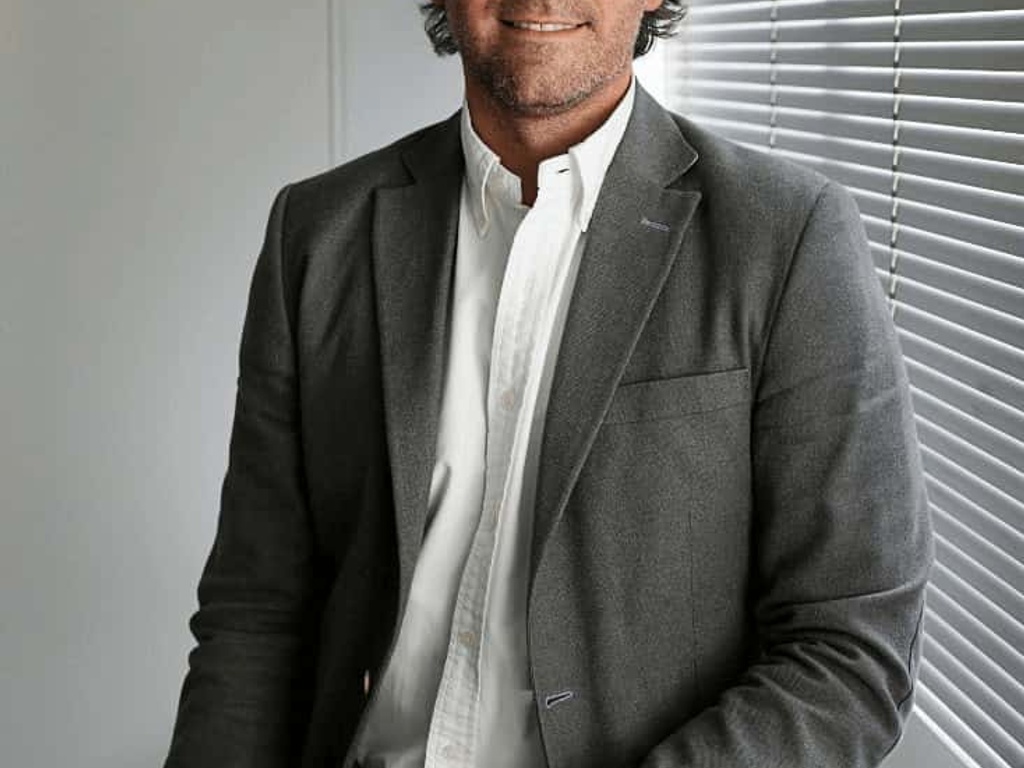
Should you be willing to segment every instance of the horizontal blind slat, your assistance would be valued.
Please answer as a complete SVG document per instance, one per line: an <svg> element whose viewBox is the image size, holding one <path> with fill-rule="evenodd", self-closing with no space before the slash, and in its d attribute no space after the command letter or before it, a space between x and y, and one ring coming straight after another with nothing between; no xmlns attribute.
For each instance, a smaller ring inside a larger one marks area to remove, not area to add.
<svg viewBox="0 0 1024 768"><path fill-rule="evenodd" d="M942 455L964 469L1012 498L1024 498L1024 476L1017 470L969 443L930 419L918 414L915 418L920 444Z"/></svg>
<svg viewBox="0 0 1024 768"><path fill-rule="evenodd" d="M768 84L773 69L778 85L830 91L851 91L891 95L893 82L892 61L876 66L843 66L832 64L806 65L777 62L773 68L767 58L763 63L722 61L710 62L688 58L687 52L680 52L678 60L668 62L669 69L680 81L684 91L688 81L704 80L737 83ZM1017 70L989 70L983 69L961 70L946 68L914 68L902 66L900 91L914 96L1014 103L1021 101L1024 72Z"/></svg>
<svg viewBox="0 0 1024 768"><path fill-rule="evenodd" d="M1024 627L1017 621L993 602L983 593L959 576L941 561L937 559L932 568L931 584L939 589L1000 638L1003 644L1012 647L1019 645L1024 637ZM1008 672L1020 674L1020 670L1015 660ZM1016 659L1019 655L1014 656L1007 654L1005 659Z"/></svg>
<svg viewBox="0 0 1024 768"><path fill-rule="evenodd" d="M890 123L887 135L891 135L891 120L894 98L891 93L875 93L870 91L789 85L783 83L776 86L775 90L780 106L803 108L822 113L837 113L858 117L877 117ZM695 98L769 105L772 88L767 79L763 82L750 82L695 78L687 83L688 94Z"/></svg>
<svg viewBox="0 0 1024 768"><path fill-rule="evenodd" d="M933 179L943 182L958 184L964 195L976 196L987 201L985 193L996 193L1000 204L986 209L988 214L1008 222L1024 223L1024 205L1021 201L1024 194L1024 165L989 161L970 156L924 150L901 144L898 159L898 167L901 174L924 179ZM1012 211L1012 215L1000 215L1000 209Z"/></svg>
<svg viewBox="0 0 1024 768"><path fill-rule="evenodd" d="M983 564L974 560L955 544L944 537L940 531L936 531L935 539L936 549L936 560L952 574L975 590L984 595L986 600L1001 613L1009 635L1019 642L1024 642L1024 596L1016 592L1005 582L984 568ZM1024 667L1017 671L1024 676Z"/></svg>
<svg viewBox="0 0 1024 768"><path fill-rule="evenodd" d="M997 41L955 42L951 41L933 42L910 42L901 44L901 65L909 68L960 69L1019 71L1024 67L1024 42L1019 40L1007 41Z"/></svg>
<svg viewBox="0 0 1024 768"><path fill-rule="evenodd" d="M1003 245L1019 234L1024 238L1024 197L997 189L962 184L940 178L932 178L900 170L897 182L899 206L927 206L923 210L915 208L917 214L938 219L954 217L958 224L966 218L983 237ZM891 195L892 175L881 159L892 156L891 147L833 135L816 134L779 127L775 132L777 149L796 161L813 168L831 177L835 174L874 179L870 184L853 182L856 186L886 197ZM1017 185L1019 179L1006 177L1007 182ZM979 177L984 175L985 169L979 166L976 170Z"/></svg>
<svg viewBox="0 0 1024 768"><path fill-rule="evenodd" d="M882 13L869 16L795 17L780 9L774 23L766 16L750 19L719 20L692 26L689 37L690 43L749 43L769 40L773 30L779 43L815 43L872 42L893 44L895 21L891 6ZM1024 27L1024 11L1016 10L921 14L901 14L900 40L902 44L941 41L1016 41Z"/></svg>
<svg viewBox="0 0 1024 768"><path fill-rule="evenodd" d="M892 93L892 75L891 62L873 67L814 65L803 65L778 63L772 68L768 59L763 62L726 61L711 62L696 58L680 60L678 72L683 81L684 90L686 77L698 80L718 80L741 83L768 83L773 68L780 83L796 86L804 86L814 88L832 88L856 91Z"/></svg>
<svg viewBox="0 0 1024 768"><path fill-rule="evenodd" d="M779 0L775 4L779 14L789 18L848 18L862 16L874 16L884 14L892 10L892 0L822 0L814 1L802 0L795 2L788 0ZM766 0L758 2L690 2L689 26L698 26L713 23L754 21L769 18L773 2Z"/></svg>
<svg viewBox="0 0 1024 768"><path fill-rule="evenodd" d="M927 474L956 491L990 513L1002 523L1014 529L1019 534L1024 535L1024 511L1020 502L928 445L920 445L922 461Z"/></svg>
<svg viewBox="0 0 1024 768"><path fill-rule="evenodd" d="M1014 752L1024 750L1018 735L1024 735L1024 719L994 690L976 674L977 665L965 663L976 661L972 656L965 660L959 658L933 635L926 635L923 650L923 657L954 686L960 695L970 701L997 729L992 733L1001 743L1002 749L996 751L1012 756ZM953 646L961 650L966 650L961 646Z"/></svg>
<svg viewBox="0 0 1024 768"><path fill-rule="evenodd" d="M911 384L917 388L944 402L950 403L993 429L1009 436L1020 443L1024 441L1024 414L1001 401L990 397L982 392L936 370L907 355L905 362Z"/></svg>
<svg viewBox="0 0 1024 768"><path fill-rule="evenodd" d="M1024 122L1024 103L1016 101L934 97L909 93L902 89L899 104L899 120L903 121L985 130L1019 133L1019 128Z"/></svg>
<svg viewBox="0 0 1024 768"><path fill-rule="evenodd" d="M904 356L928 366L978 391L983 395L995 399L1016 410L1024 410L1024 383L1017 379L958 350L915 332L898 323L897 333Z"/></svg>
<svg viewBox="0 0 1024 768"><path fill-rule="evenodd" d="M1017 41L1024 37L1024 11L1018 8L998 10L960 9L954 12L934 13L924 13L911 2L904 6L911 12L901 14L900 40L902 44L921 42L948 41L952 42L969 41Z"/></svg>
<svg viewBox="0 0 1024 768"><path fill-rule="evenodd" d="M723 137L739 142L758 144L767 147L769 132L769 126L727 120L699 115L692 115L696 123L713 131Z"/></svg>
<svg viewBox="0 0 1024 768"><path fill-rule="evenodd" d="M1013 100L1013 95L1022 93L1021 86L1024 82L1024 72L1016 70L1000 71L982 69L978 70L959 70L944 68L919 69L901 66L900 90L906 93L943 98L957 98L994 101Z"/></svg>
<svg viewBox="0 0 1024 768"><path fill-rule="evenodd" d="M1024 289L937 261L920 256L902 247L903 232L898 230L897 240L900 245L898 252L898 269L901 276L996 310L1011 316L1018 314L1024 305Z"/></svg>
<svg viewBox="0 0 1024 768"><path fill-rule="evenodd" d="M1016 289L1024 289L1024 259L1007 253L984 248L952 238L942 236L901 224L899 228L899 243L901 252L911 254L916 258L971 273L977 277L1002 283ZM861 216L870 239L888 243L891 221L870 216Z"/></svg>
<svg viewBox="0 0 1024 768"><path fill-rule="evenodd" d="M1017 10L1021 7L1019 0L970 0L969 5L963 0L914 0L914 2L904 4L901 13L905 15L916 13L930 13L988 11L1007 10Z"/></svg>
<svg viewBox="0 0 1024 768"><path fill-rule="evenodd" d="M926 683L920 680L917 685L917 705L924 718L934 723L936 728L949 738L958 762L966 768L1016 768L1003 759L961 720L941 697L932 691Z"/></svg>
<svg viewBox="0 0 1024 768"><path fill-rule="evenodd" d="M1020 669L1024 666L1024 657L1016 647L1003 639L981 620L967 609L954 595L949 595L932 580L927 589L927 612L926 622L933 616L939 617L963 636L970 638L972 644L980 650L989 660L1014 679L1021 679Z"/></svg>
<svg viewBox="0 0 1024 768"><path fill-rule="evenodd" d="M979 506L932 475L926 473L926 486L929 499L934 509L947 511L949 516L965 529L988 549L987 561L992 564L992 570L1010 583L1015 583L1021 578L1021 570L1024 566L1024 535L1005 523L995 515ZM978 543L975 549L980 549L982 545ZM962 538L966 541L965 533Z"/></svg>
<svg viewBox="0 0 1024 768"><path fill-rule="evenodd" d="M899 135L902 170L1021 195L1024 190L1024 136L1005 133L1006 126L1024 122L1024 105L950 99L915 102L909 96L901 100ZM776 99L775 114L778 127L827 138L846 137L891 147L893 132L892 116L895 100L893 95L858 91L832 91L782 85L775 86ZM771 115L771 86L766 83L734 83L718 80L692 82L681 100L686 115L696 112L710 116L767 124ZM929 117L928 112L942 112L946 106L945 114L931 114L932 121L923 124L914 118Z"/></svg>
<svg viewBox="0 0 1024 768"><path fill-rule="evenodd" d="M896 304L896 322L900 327L1004 373L1012 379L1019 380L1022 363L1018 350L980 333L913 304L904 303L898 298ZM1014 407L1020 407L1019 401L1007 401Z"/></svg>
<svg viewBox="0 0 1024 768"><path fill-rule="evenodd" d="M1024 228L1010 224L954 210L950 210L913 200L901 199L899 215L901 225L942 235L995 251L1001 251L1012 254L1019 251L1020 242L1024 242ZM891 200L887 195L878 200L864 199L868 214L880 218L888 218ZM860 197L870 198L872 193L868 192ZM884 211L884 215L879 215L878 211Z"/></svg>
<svg viewBox="0 0 1024 768"><path fill-rule="evenodd" d="M1024 134L1010 133L1004 131L949 125L938 125L908 121L904 115L900 122L900 146L953 154L961 153L981 159L1010 163L1019 163L1024 156Z"/></svg>
<svg viewBox="0 0 1024 768"><path fill-rule="evenodd" d="M1001 367L1016 378L1024 378L1024 351L1019 345L1024 344L1024 320L1012 314L989 308L982 304L966 300L956 295L917 281L906 275L897 274L896 300L900 310L910 307L921 310L956 326L984 337L987 344L1000 349L1004 363Z"/></svg>
<svg viewBox="0 0 1024 768"><path fill-rule="evenodd" d="M955 210L962 215L970 215L982 220L989 219L1024 232L1024 198L1012 194L959 184L953 182L900 172L899 177L899 193L900 205L916 203L940 209Z"/></svg>
<svg viewBox="0 0 1024 768"><path fill-rule="evenodd" d="M969 669L1015 713L1024 712L1024 685L992 660L975 645L970 638L960 633L942 617L930 612L926 620L927 635L952 655L966 664ZM929 656L934 664L935 660L925 649L925 655ZM1024 728L1017 732L1024 733Z"/></svg>
<svg viewBox="0 0 1024 768"><path fill-rule="evenodd" d="M942 699L955 714L988 747L1010 766L1018 766L1024 764L1024 748L975 703L969 698L933 664L926 657L921 664L920 673L921 682Z"/></svg>
<svg viewBox="0 0 1024 768"><path fill-rule="evenodd" d="M773 28L780 43L840 43L852 41L893 44L894 19L891 15L860 17L837 17L823 21L819 19L790 19L780 12L777 21L773 23L767 18L739 22L735 21L705 24L693 29L689 39L691 44L760 43L769 40Z"/></svg>
<svg viewBox="0 0 1024 768"><path fill-rule="evenodd" d="M783 125L776 129L777 145L778 149L806 156L805 163L814 163L816 158L841 162L864 166L864 171L883 175L888 179L890 175L889 165L891 161L892 149L889 143L870 142L845 137L788 128ZM890 184L886 184L887 191Z"/></svg>
<svg viewBox="0 0 1024 768"><path fill-rule="evenodd" d="M709 61L769 62L774 49L777 62L785 64L860 66L884 67L892 62L894 45L890 42L793 43L779 42L773 46L768 41L756 43L713 43L693 42L688 46L691 55ZM902 65L912 68L938 68L1013 71L1024 69L1024 41L975 41L971 42L914 42L901 44L900 51Z"/></svg>
<svg viewBox="0 0 1024 768"><path fill-rule="evenodd" d="M881 15L892 12L893 0L776 0L692 0L689 4L688 25L697 25L725 19L756 19L770 14L773 4L777 7L779 15L789 18L844 18ZM1020 9L1019 0L971 0L970 6L965 6L964 0L915 0L902 6L901 15L991 11L1014 11Z"/></svg>
<svg viewBox="0 0 1024 768"><path fill-rule="evenodd" d="M912 393L915 413L952 434L976 447L987 455L1012 468L1024 467L1024 445L1003 432L965 413L954 405L932 395L926 391L914 388Z"/></svg>
<svg viewBox="0 0 1024 768"><path fill-rule="evenodd" d="M792 133L777 133L774 154L813 169L850 188L851 193L857 191L875 195L886 212L891 208L890 190L892 182L890 172L868 164L849 160L851 145L837 141L828 146L807 146L807 141L795 141ZM812 152L800 151L811 148Z"/></svg>
<svg viewBox="0 0 1024 768"><path fill-rule="evenodd" d="M839 66L862 66L884 67L891 64L894 46L890 43L862 43L850 42L833 44L781 43L774 46L776 61L783 64L823 65L829 63ZM773 46L766 40L758 43L711 43L693 42L688 47L691 55L708 62L725 61L760 63L767 65L771 60Z"/></svg>
<svg viewBox="0 0 1024 768"><path fill-rule="evenodd" d="M962 522L958 518L964 507L958 503L951 505L947 511L946 503L951 499L940 496L936 497L929 495L934 525L937 532L1019 594L1024 591L1024 564L1009 556L1006 552ZM974 518L967 518L968 522L974 522ZM929 491L933 491L933 486L929 485Z"/></svg>

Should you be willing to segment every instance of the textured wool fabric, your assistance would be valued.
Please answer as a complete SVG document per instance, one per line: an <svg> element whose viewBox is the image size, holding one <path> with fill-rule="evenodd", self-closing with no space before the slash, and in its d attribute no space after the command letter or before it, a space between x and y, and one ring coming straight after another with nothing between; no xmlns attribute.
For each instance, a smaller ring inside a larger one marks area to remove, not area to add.
<svg viewBox="0 0 1024 768"><path fill-rule="evenodd" d="M544 747L550 768L875 767L896 741L912 700L931 538L906 376L855 206L845 192L810 171L733 146L664 111L639 89L632 116L595 208L555 369L541 452L528 605L530 662ZM176 768L351 766L348 749L365 705L364 671L376 677L401 617L424 526L436 434L462 170L457 118L282 192L274 206L253 283L241 349L238 403L217 539L204 572L193 630L197 638L167 765Z"/></svg>

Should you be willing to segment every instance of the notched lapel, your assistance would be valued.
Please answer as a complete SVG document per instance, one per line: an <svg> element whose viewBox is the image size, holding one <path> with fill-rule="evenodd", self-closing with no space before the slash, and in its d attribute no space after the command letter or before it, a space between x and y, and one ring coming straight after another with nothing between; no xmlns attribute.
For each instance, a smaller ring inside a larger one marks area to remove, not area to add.
<svg viewBox="0 0 1024 768"><path fill-rule="evenodd" d="M696 161L696 153L684 140L675 122L638 87L636 105L627 130L607 174L592 221L568 313L552 384L542 443L532 550L531 579L536 573L548 535L562 513L625 367L676 257L684 234L701 198L699 193L668 188Z"/></svg>
<svg viewBox="0 0 1024 768"><path fill-rule="evenodd" d="M457 115L402 153L413 180L408 186L378 189L375 202L373 254L377 312L379 321L386 428L393 489L400 562L400 605L404 605L425 525L430 480L435 454L446 344L450 293L457 233L463 161Z"/></svg>

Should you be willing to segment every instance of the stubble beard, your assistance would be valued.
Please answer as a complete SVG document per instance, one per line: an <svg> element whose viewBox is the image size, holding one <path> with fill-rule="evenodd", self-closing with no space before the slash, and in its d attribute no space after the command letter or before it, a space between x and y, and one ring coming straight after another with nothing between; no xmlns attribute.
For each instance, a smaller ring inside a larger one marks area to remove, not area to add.
<svg viewBox="0 0 1024 768"><path fill-rule="evenodd" d="M615 36L623 39L622 50L609 50L596 40L581 43L582 48L576 51L564 50L561 45L552 46L542 43L521 47L515 52L498 51L496 42L476 38L463 19L449 15L448 19L467 77L472 78L481 87L481 91L511 115L525 117L549 117L565 113L582 103L632 66L633 46L638 29L618 30ZM538 0L539 14L557 15L550 7L550 3ZM570 18L587 16L570 8L564 15Z"/></svg>
<svg viewBox="0 0 1024 768"><path fill-rule="evenodd" d="M512 60L502 55L479 55L470 45L462 51L463 63L468 76L473 78L487 95L512 115L524 117L550 117L565 113L582 103L629 68L632 59L630 54L617 61L584 59L567 66L548 67L542 62L542 52L538 51L534 64L520 59Z"/></svg>

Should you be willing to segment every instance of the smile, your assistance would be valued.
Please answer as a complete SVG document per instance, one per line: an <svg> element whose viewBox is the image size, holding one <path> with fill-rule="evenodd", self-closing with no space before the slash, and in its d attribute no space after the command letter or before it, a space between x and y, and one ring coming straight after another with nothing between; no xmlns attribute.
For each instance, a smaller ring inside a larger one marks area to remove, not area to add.
<svg viewBox="0 0 1024 768"><path fill-rule="evenodd" d="M503 21L502 23L513 28L537 32L556 32L572 30L584 26L584 24L560 23L550 23L526 21Z"/></svg>

